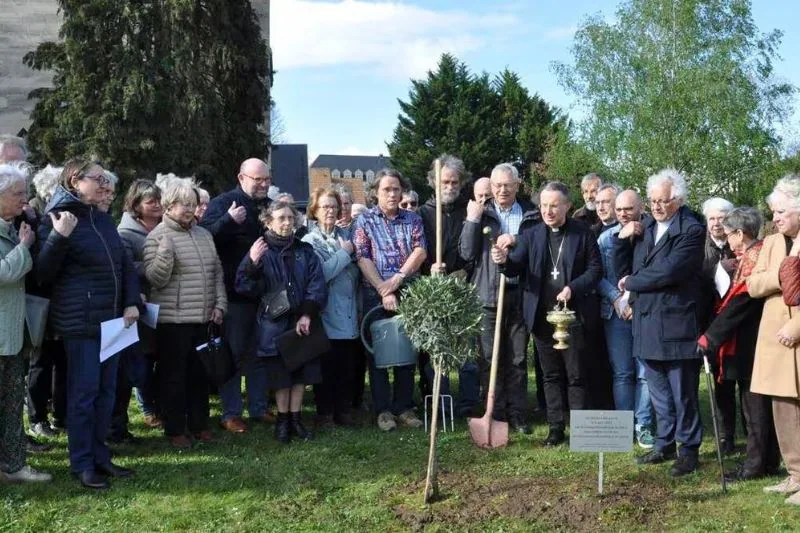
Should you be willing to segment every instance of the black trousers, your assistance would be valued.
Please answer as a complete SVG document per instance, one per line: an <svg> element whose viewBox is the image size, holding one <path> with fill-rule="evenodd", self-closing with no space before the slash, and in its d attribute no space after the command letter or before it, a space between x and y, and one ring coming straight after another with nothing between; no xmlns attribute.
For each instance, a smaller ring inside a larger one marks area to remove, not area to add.
<svg viewBox="0 0 800 533"><path fill-rule="evenodd" d="M564 430L566 423L566 416L569 409L583 410L588 408L588 399L585 362L583 354L584 346L584 337L581 325L576 323L570 328L569 348L565 350L558 350L554 348L553 329L549 323L537 323L534 328L534 339L543 373L544 391L546 402L547 419L550 427ZM566 387L568 405L565 405L563 392Z"/></svg>
<svg viewBox="0 0 800 533"><path fill-rule="evenodd" d="M741 403L747 430L747 453L744 467L748 470L763 473L772 473L778 469L780 462L780 452L774 425L772 407L772 397L750 392L750 380L740 381Z"/></svg>
<svg viewBox="0 0 800 533"><path fill-rule="evenodd" d="M322 376L322 382L314 385L315 401L318 415L323 416L344 414L350 409L352 402L354 370L356 353L361 342L360 339L330 339L331 350L320 357Z"/></svg>
<svg viewBox="0 0 800 533"><path fill-rule="evenodd" d="M54 422L65 428L66 414L66 389L67 359L62 340L45 339L41 347L30 351L30 360L28 372L27 397L26 399L30 424L48 421L48 401L52 398Z"/></svg>
<svg viewBox="0 0 800 533"><path fill-rule="evenodd" d="M527 407L527 346L529 337L522 313L521 290L515 287L506 289L502 321L497 378L495 393L495 404L492 416L498 420L506 420L510 418L525 418ZM481 379L482 396L484 401L488 392L494 333L496 322L496 308L484 307L480 340L482 357L478 360Z"/></svg>
<svg viewBox="0 0 800 533"><path fill-rule="evenodd" d="M160 357L159 375L160 393L164 431L167 436L183 435L187 432L196 433L208 429L209 409L209 394L206 374L195 348L207 341L207 324L158 324L157 335Z"/></svg>
<svg viewBox="0 0 800 533"><path fill-rule="evenodd" d="M353 347L352 363L351 396L351 405L353 409L360 409L364 403L365 382L367 371L367 366L366 351L360 339L357 340Z"/></svg>
<svg viewBox="0 0 800 533"><path fill-rule="evenodd" d="M735 434L737 412L736 405L736 388L738 382L740 402L742 400L744 391L749 391L749 381L739 380L724 380L720 383L714 379L714 392L717 408L718 421L720 421L721 437L733 442ZM743 417L742 424L747 432L747 426ZM714 377L718 373L714 371Z"/></svg>

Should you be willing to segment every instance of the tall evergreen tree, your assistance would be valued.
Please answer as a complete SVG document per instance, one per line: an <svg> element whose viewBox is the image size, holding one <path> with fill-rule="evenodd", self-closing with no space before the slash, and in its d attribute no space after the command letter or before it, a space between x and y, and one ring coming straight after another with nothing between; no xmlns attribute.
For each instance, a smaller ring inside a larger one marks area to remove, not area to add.
<svg viewBox="0 0 800 533"><path fill-rule="evenodd" d="M425 79L411 81L412 85L407 102L399 101L401 111L392 141L387 145L394 165L412 180L416 189L424 195L430 192L425 178L434 158L444 152L455 154L463 159L468 169L475 175L487 175L497 163L509 161L517 165L523 176L528 177L530 166L543 158L545 138L557 129L560 118L559 112L535 95L531 96L521 84L518 76L507 70L492 81L487 73L474 76L463 62L448 54L443 54L435 71L429 71Z"/></svg>
<svg viewBox="0 0 800 533"><path fill-rule="evenodd" d="M98 157L126 181L136 177L153 177L156 172L194 173L199 167L215 177L212 190L228 187L241 159L253 156L265 157L268 139L264 131L269 104L269 51L249 0L212 0L192 3L181 0L58 0L63 20L59 43L45 42L26 56L26 63L33 68L54 70L53 88L37 90L31 95L39 99L33 112L29 141L38 162L59 162L78 154Z"/></svg>

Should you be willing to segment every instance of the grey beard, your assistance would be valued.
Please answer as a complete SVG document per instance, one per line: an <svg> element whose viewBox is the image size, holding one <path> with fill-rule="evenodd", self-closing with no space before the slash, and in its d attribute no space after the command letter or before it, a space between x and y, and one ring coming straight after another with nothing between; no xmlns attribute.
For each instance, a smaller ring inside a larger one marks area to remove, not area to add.
<svg viewBox="0 0 800 533"><path fill-rule="evenodd" d="M592 211L596 211L596 206L594 202L586 202L585 207L587 210Z"/></svg>
<svg viewBox="0 0 800 533"><path fill-rule="evenodd" d="M448 193L442 192L441 197L442 195L442 200L441 198L442 203L446 205L451 204L456 201L459 195L459 192Z"/></svg>

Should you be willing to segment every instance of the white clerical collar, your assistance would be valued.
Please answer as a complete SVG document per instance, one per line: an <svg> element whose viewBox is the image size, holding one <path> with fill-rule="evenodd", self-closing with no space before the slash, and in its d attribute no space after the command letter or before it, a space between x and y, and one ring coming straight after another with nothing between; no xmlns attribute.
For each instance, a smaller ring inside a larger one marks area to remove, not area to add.
<svg viewBox="0 0 800 533"><path fill-rule="evenodd" d="M720 249L724 248L726 241L724 240L718 240L712 236L711 235L711 239L716 246L716 247Z"/></svg>

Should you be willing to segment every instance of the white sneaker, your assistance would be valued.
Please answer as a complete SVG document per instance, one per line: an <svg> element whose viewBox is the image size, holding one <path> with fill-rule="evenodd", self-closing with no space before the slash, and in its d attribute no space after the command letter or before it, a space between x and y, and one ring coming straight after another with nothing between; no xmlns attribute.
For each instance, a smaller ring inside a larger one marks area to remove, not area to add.
<svg viewBox="0 0 800 533"><path fill-rule="evenodd" d="M404 426L412 428L419 428L423 426L423 422L417 417L413 410L408 410L400 414L397 418Z"/></svg>
<svg viewBox="0 0 800 533"><path fill-rule="evenodd" d="M16 472L12 473L4 473L3 476L6 481L12 483L35 483L48 482L52 481L52 475L48 473L40 472L26 465Z"/></svg>
<svg viewBox="0 0 800 533"><path fill-rule="evenodd" d="M800 492L800 484L796 481L790 476L789 476L778 484L770 486L764 487L763 491L766 493L771 493L792 494Z"/></svg>
<svg viewBox="0 0 800 533"><path fill-rule="evenodd" d="M396 422L395 417L391 412L386 411L379 414L377 421L378 427L383 431L389 431L394 430L397 426Z"/></svg>

